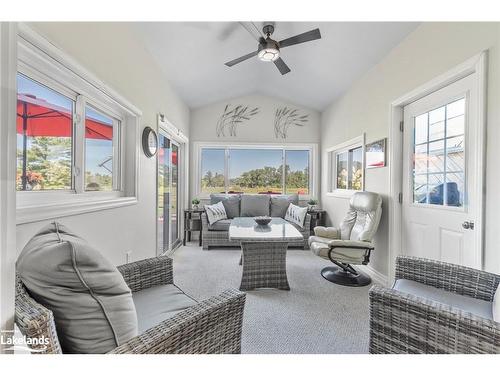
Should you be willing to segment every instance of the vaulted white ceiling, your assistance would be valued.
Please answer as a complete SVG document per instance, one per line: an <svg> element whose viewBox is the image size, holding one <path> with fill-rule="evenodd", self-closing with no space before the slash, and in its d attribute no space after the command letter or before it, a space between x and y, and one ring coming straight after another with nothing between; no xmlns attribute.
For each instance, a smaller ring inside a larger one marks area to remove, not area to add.
<svg viewBox="0 0 500 375"><path fill-rule="evenodd" d="M255 57L229 68L224 63L257 49L257 41L238 22L160 22L135 24L147 48L163 70L167 78L185 102L193 109L215 102L253 93L257 93L277 97L287 101L321 111L340 96L361 76L376 64L417 27L418 23L399 22L276 22L273 39L280 40L319 27L322 39L281 49L281 56L291 69L290 73L282 76L273 63L262 62ZM263 22L254 22L260 29Z"/></svg>

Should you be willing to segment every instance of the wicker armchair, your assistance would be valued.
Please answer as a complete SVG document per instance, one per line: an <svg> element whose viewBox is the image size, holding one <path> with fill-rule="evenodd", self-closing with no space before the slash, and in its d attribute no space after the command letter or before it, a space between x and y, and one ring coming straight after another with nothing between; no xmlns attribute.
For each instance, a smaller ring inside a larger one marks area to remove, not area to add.
<svg viewBox="0 0 500 375"><path fill-rule="evenodd" d="M458 309L444 304L379 286L374 285L369 292L370 300L370 340L369 349L370 353L500 353L500 323ZM461 266L413 257L401 256L396 260L396 279L404 279L435 287L450 292L484 301L492 301L497 287L500 282L500 276L490 273Z"/></svg>
<svg viewBox="0 0 500 375"><path fill-rule="evenodd" d="M245 293L230 288L219 295L203 301L184 310L114 349L109 353L120 354L204 354L241 353L241 339L243 312L245 300ZM31 338L38 338L42 336L49 338L49 343L45 349L43 344L31 346L33 350L44 348L43 353L62 353L52 312L31 298L21 281L17 277L16 294L16 322L23 334ZM164 257L158 257L144 260L124 265L118 267L128 285L133 292L160 285L173 284L172 258Z"/></svg>

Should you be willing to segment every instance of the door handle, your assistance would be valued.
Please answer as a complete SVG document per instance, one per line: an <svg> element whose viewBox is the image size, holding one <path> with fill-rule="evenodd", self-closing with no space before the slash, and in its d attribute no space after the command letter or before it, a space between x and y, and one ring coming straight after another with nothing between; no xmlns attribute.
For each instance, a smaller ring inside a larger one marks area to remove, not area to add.
<svg viewBox="0 0 500 375"><path fill-rule="evenodd" d="M465 229L468 229L473 230L474 228L474 222L472 221L465 221L462 223L462 227Z"/></svg>

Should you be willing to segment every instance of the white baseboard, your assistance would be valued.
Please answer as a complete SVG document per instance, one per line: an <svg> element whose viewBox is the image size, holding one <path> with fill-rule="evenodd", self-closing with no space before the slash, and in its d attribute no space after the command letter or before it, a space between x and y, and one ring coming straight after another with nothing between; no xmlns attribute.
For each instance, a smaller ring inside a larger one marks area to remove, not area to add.
<svg viewBox="0 0 500 375"><path fill-rule="evenodd" d="M374 282L381 285L385 287L388 287L388 279L387 275L385 275L374 269L369 265L365 266L360 266L360 268L370 276Z"/></svg>

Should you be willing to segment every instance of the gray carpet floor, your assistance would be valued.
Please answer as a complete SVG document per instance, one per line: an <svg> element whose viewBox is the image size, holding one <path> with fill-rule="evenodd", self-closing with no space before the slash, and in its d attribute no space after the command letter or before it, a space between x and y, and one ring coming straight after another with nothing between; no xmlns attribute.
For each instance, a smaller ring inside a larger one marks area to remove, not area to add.
<svg viewBox="0 0 500 375"><path fill-rule="evenodd" d="M287 254L287 272L291 291L260 289L247 292L242 339L242 353L274 354L287 353L291 354L314 353L368 353L369 317L368 291L370 287L352 288L333 284L323 279L319 271L330 263L314 255L310 252L301 250L289 250ZM240 253L239 249L225 249L204 251L193 243L177 249L172 256L174 260L174 279L176 284L187 293L200 300L214 295L228 288L238 288L241 280L241 268L238 264Z"/></svg>

